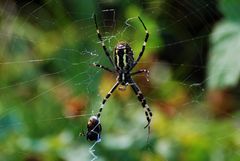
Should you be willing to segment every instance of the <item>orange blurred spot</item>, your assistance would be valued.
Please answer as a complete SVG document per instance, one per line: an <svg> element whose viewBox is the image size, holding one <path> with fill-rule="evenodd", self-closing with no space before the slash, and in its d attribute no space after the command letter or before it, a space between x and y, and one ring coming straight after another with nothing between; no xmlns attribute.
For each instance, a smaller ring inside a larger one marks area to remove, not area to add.
<svg viewBox="0 0 240 161"><path fill-rule="evenodd" d="M88 99L87 99L83 97L77 96L78 97L73 97L66 101L65 106L65 115L69 116L73 116L82 114L83 112L86 108L88 104Z"/></svg>
<svg viewBox="0 0 240 161"><path fill-rule="evenodd" d="M212 90L214 91L209 91L207 96L207 100L210 106L211 111L213 112L216 117L224 117L232 115L230 114L234 109L235 101L233 97L233 93L232 95L231 92L227 90Z"/></svg>

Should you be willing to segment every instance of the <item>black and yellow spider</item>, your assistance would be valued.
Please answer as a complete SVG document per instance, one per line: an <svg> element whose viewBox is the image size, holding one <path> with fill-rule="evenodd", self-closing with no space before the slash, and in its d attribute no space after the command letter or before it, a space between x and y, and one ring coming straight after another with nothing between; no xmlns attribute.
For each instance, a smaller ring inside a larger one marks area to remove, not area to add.
<svg viewBox="0 0 240 161"><path fill-rule="evenodd" d="M98 113L97 114L97 119L101 117L100 116L106 102L114 91L120 85L123 87L130 85L137 96L139 101L140 101L145 111L146 118L148 122L146 126L143 128L149 127L151 121L152 115L152 113L147 103L145 98L142 93L140 89L137 85L132 78L132 76L138 74L143 73L148 74L149 72L148 70L144 69L135 72L131 72L133 69L138 63L142 56L144 52L147 41L149 37L149 34L147 29L140 17L138 17L144 28L146 33L145 39L143 43L142 49L137 59L138 60L134 60L133 54L134 54L132 49L129 45L129 44L125 42L118 42L114 50L114 62L113 60L110 55L110 54L107 49L101 35L97 24L96 15L94 15L94 17L96 28L97 34L102 46L105 53L108 58L114 69L110 69L99 64L93 63L94 66L101 68L109 72L113 73L117 75L117 81L110 91L108 93L103 100L100 108ZM121 89L123 88L118 88Z"/></svg>

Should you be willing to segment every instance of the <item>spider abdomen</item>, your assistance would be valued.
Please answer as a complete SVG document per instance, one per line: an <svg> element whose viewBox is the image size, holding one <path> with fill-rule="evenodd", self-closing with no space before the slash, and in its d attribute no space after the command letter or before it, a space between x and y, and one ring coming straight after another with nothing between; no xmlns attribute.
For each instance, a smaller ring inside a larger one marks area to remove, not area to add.
<svg viewBox="0 0 240 161"><path fill-rule="evenodd" d="M121 42L119 43L118 43L115 49L115 55L114 53L115 58L114 61L116 66L118 70L128 72L133 64L134 62L133 52L131 48L127 43Z"/></svg>

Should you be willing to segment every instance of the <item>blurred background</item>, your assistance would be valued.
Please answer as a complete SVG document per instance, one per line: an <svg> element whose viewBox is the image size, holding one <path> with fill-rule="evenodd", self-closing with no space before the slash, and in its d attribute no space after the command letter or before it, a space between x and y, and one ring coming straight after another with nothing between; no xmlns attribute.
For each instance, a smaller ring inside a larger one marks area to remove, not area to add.
<svg viewBox="0 0 240 161"><path fill-rule="evenodd" d="M96 114L100 106L101 102L116 80L116 76L90 65L94 62L99 63L111 68L111 65L104 53L96 34L93 13L97 15L98 24L106 45L111 53L118 42L125 41L129 43L133 49L136 59L141 49L144 39L145 31L137 16L141 17L149 31L150 35L145 52L140 62L134 70L145 68L150 70L149 82L143 74L134 77L144 94L153 113L150 136L147 143L148 134L146 129L142 128L147 124L144 112L137 98L129 86L126 91L116 90L107 103L102 113L101 119L102 129L102 141L94 146L95 154L98 161L227 161L240 161L240 91L239 81L240 67L240 18L239 14L240 6L240 0L109 0L87 1L83 0L1 0L0 5L0 161L89 161L94 158L89 149L94 143L88 141L81 134L85 132L88 119L91 115Z"/></svg>

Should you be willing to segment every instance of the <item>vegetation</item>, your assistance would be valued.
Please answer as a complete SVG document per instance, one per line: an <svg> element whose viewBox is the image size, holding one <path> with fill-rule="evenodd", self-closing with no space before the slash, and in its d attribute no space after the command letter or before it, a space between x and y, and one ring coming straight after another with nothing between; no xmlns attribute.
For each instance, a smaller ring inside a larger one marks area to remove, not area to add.
<svg viewBox="0 0 240 161"><path fill-rule="evenodd" d="M97 113L101 102L116 80L117 77L90 65L95 62L111 67L110 63L106 57L98 40L92 13L97 15L98 23L108 49L112 51L118 41L127 41L133 49L136 58L141 49L145 34L144 29L136 16L141 17L149 31L150 35L144 55L135 70L145 68L150 70L149 82L144 75L134 77L142 90L153 112L153 118L149 140L147 129L142 128L147 124L141 104L129 87L124 91L116 90L106 104L101 116L102 132L102 141L95 145L94 149L99 161L228 161L240 161L239 113L239 85L240 65L239 61L240 41L240 18L238 12L240 8L240 0L193 0L189 1L169 0L156 1L150 0L141 1L135 0L110 1L106 0L97 1L73 0L69 1L59 0L45 0L19 1L10 0L0 2L0 140L0 160L7 161L87 161L93 158L88 149L94 144L81 135L87 130L87 122L90 116Z"/></svg>

